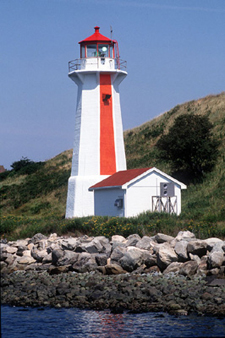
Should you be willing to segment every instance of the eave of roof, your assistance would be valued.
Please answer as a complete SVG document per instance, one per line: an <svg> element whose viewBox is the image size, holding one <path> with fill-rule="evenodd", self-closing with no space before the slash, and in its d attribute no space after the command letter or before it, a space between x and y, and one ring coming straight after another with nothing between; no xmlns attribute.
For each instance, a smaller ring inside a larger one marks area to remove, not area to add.
<svg viewBox="0 0 225 338"><path fill-rule="evenodd" d="M137 168L139 169L134 169L119 171L110 176L109 177L94 185L89 188L90 190L95 189L110 187L112 188L121 187L125 184L136 178L141 175L145 172L152 168Z"/></svg>
<svg viewBox="0 0 225 338"><path fill-rule="evenodd" d="M89 188L90 191L95 190L102 189L106 189L119 188L126 189L128 185L132 184L134 182L138 179L140 179L147 174L154 171L160 175L163 176L169 180L170 180L176 184L182 189L187 189L187 186L183 183L177 180L156 168L154 167L151 167L147 168L142 168L126 170L117 172L105 179L97 183Z"/></svg>

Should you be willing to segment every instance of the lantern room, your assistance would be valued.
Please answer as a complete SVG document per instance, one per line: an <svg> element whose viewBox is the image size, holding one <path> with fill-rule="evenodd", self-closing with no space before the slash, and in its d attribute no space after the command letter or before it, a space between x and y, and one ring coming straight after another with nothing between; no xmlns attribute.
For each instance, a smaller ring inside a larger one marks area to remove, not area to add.
<svg viewBox="0 0 225 338"><path fill-rule="evenodd" d="M116 40L113 40L106 37L99 32L100 26L94 27L95 31L92 35L85 39L79 42L80 46L80 58L69 62L69 73L73 71L80 70L99 70L104 71L119 69L126 70L126 61L120 60L119 53L118 44Z"/></svg>
<svg viewBox="0 0 225 338"><path fill-rule="evenodd" d="M95 33L89 37L79 42L80 46L80 57L82 58L97 57L107 57L114 58L115 56L114 51L114 47L115 41L111 40L108 38L99 33L99 31L100 27L96 26L95 28L94 26L95 32Z"/></svg>

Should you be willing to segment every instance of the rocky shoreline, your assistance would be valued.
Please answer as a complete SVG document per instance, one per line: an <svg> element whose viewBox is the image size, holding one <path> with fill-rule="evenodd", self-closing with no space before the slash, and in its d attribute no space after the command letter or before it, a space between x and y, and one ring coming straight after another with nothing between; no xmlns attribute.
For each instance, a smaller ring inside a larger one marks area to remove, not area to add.
<svg viewBox="0 0 225 338"><path fill-rule="evenodd" d="M55 233L47 237L41 234L37 234L30 239L20 240L13 242L1 242L0 256L1 278L1 303L19 306L44 306L89 308L98 310L109 309L114 312L121 312L125 310L136 312L151 311L164 311L175 314L186 315L192 313L212 315L225 317L225 242L217 238L209 238L205 240L196 239L195 235L187 230L173 237L162 234L158 234L152 237L145 236L141 238L136 234L125 238L121 236L114 236L109 240L103 236L99 237L58 237Z"/></svg>

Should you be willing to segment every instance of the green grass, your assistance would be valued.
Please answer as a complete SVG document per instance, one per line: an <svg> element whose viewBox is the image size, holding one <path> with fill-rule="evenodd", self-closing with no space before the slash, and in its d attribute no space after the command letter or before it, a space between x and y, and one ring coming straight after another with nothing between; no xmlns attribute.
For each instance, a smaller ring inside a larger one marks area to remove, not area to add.
<svg viewBox="0 0 225 338"><path fill-rule="evenodd" d="M69 219L63 219L54 215L42 218L15 216L4 216L1 221L0 228L0 234L2 238L6 238L9 240L15 240L19 238L29 238L37 233L41 233L45 235L49 235L56 232L59 236L64 235L80 236L86 234L90 236L104 236L108 238L115 234L127 237L130 235L135 233L140 235L141 237L145 235L152 236L160 232L172 236L176 236L178 232L188 230L194 233L196 237L204 239L204 238L213 237L225 238L225 229L218 226L213 220L209 219L202 221L186 218L184 214L180 216L157 213L146 212L136 217L129 218L107 217L102 217L98 216Z"/></svg>
<svg viewBox="0 0 225 338"><path fill-rule="evenodd" d="M213 135L221 141L219 149L220 155L217 163L212 172L206 175L199 184L190 184L187 189L182 191L182 214L178 217L169 215L146 213L134 218L121 218L95 217L65 220L66 199L68 180L71 168L72 150L68 150L45 162L18 172L9 171L0 175L0 234L12 239L31 237L37 232L48 234L55 231L58 235L77 234L102 235L109 237L115 233L127 236L132 233L137 233L141 235L154 235L158 231L175 236L179 230L191 230L200 238L216 236L221 238L225 238L225 116L225 91L223 93L178 105L169 111L150 121L138 127L124 132L127 163L127 169L154 166L172 176L172 171L168 163L157 160L157 150L155 145L162 133L166 133L173 124L176 117L184 113L207 115L213 126Z"/></svg>

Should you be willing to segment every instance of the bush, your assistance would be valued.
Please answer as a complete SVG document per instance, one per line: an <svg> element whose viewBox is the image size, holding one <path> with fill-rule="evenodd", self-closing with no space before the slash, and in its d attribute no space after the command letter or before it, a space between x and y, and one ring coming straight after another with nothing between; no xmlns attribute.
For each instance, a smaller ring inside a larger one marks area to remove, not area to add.
<svg viewBox="0 0 225 338"><path fill-rule="evenodd" d="M206 172L210 172L216 163L219 154L218 151L219 141L214 139L213 139L211 131L213 126L210 122L207 116L203 116L191 114L183 114L176 118L174 124L169 130L168 134L162 136L158 141L156 145L160 152L158 156L162 160L168 161L171 165L173 170L181 175L182 172L188 180L201 178Z"/></svg>

